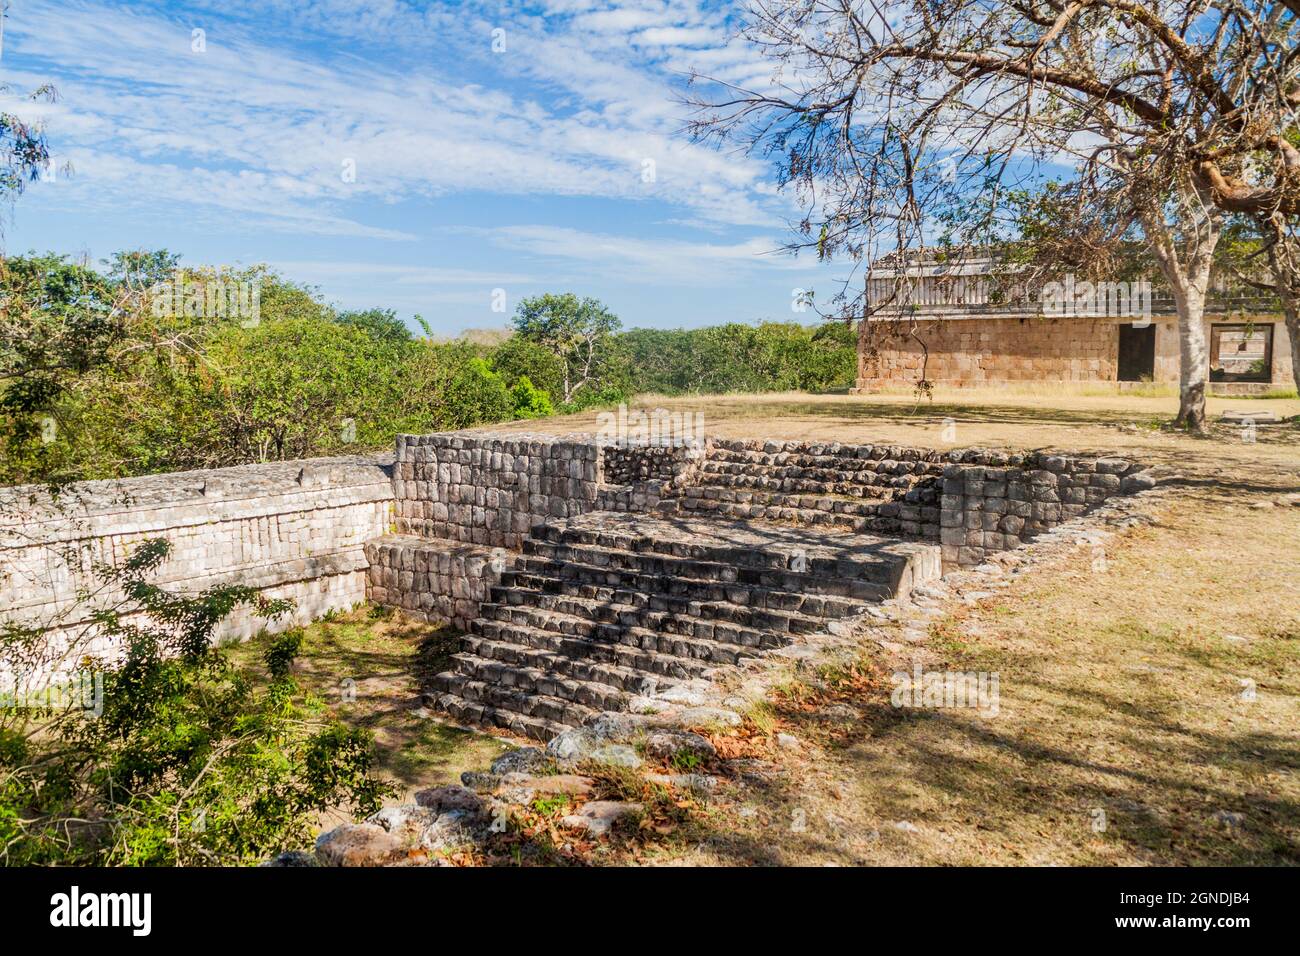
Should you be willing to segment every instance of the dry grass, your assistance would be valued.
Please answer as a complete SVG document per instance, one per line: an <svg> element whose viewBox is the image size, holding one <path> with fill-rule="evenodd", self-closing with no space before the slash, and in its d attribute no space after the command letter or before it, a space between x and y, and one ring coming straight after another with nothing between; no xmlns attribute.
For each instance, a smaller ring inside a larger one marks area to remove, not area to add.
<svg viewBox="0 0 1300 956"><path fill-rule="evenodd" d="M1150 397L1118 394L1065 393L1059 385L1054 390L1031 396L1004 389L936 389L933 399L919 399L910 392L865 396L785 394L668 397L639 395L632 407L644 409L663 408L704 413L706 432L712 436L898 443L934 447L984 446L1022 449L1043 448L1088 450L1145 451L1170 461L1185 453L1213 457L1224 466L1237 460L1266 461L1295 471L1300 462L1300 434L1293 428L1259 427L1254 448L1243 448L1238 427L1213 425L1214 443L1161 429L1162 424L1172 419L1178 407L1174 396ZM1300 415L1300 399L1211 398L1207 401L1211 420L1227 410L1271 411L1284 419ZM557 433L594 431L599 427L597 410L578 414L485 429Z"/></svg>
<svg viewBox="0 0 1300 956"><path fill-rule="evenodd" d="M1293 567L1278 559L1252 561L1248 556L1273 555L1276 541L1300 535L1300 509L1264 513L1240 506L1174 509L1158 527L1126 533L1110 545L1106 571L1093 571L1092 552L1083 549L1064 566L1034 572L1000 594L935 622L930 647L948 669L998 673L1001 693L996 717L965 710L898 711L888 704L888 685L868 688L852 702L862 717L848 734L832 733L815 709L781 706L784 728L809 743L806 754L786 758L789 783L760 792L757 817L699 857L699 861L988 864L1275 864L1300 862L1300 752L1296 732L1300 685L1300 593Z"/></svg>
<svg viewBox="0 0 1300 956"><path fill-rule="evenodd" d="M964 710L901 711L888 705L888 673L837 688L822 679L791 683L772 701L766 722L803 740L800 751L767 748L786 770L767 784L733 791L716 806L707 840L657 857L662 863L911 864L1292 864L1300 861L1300 579L1296 572L1300 507L1251 507L1300 490L1300 430L1293 424L1258 430L1255 443L1244 442L1239 429L1215 425L1210 438L1193 438L1159 428L1177 405L1171 397L952 391L918 404L912 396L734 396L640 401L640 407L701 408L714 435L942 445L944 419L956 421L955 445L1116 452L1154 463L1173 489L1155 526L1120 533L1108 545L1105 571L1094 570L1092 552L1083 549L1062 565L1037 569L994 596L935 620L928 645L931 658L956 670L998 672L1001 692L997 717ZM1211 399L1212 416L1228 408L1270 409L1285 417L1300 414L1300 400ZM577 431L595 426L590 414L540 423L547 431ZM857 713L846 726L824 719L828 700ZM864 668L871 668L875 645L864 645Z"/></svg>

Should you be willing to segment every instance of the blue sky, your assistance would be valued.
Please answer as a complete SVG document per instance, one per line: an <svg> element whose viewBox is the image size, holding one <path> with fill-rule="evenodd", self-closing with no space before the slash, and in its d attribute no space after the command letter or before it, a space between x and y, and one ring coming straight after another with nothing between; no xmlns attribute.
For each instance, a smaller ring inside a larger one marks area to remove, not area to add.
<svg viewBox="0 0 1300 956"><path fill-rule="evenodd" d="M765 86L770 67L731 37L733 6L694 0L541 0L525 3L425 3L403 0L219 0L190 3L9 0L0 70L12 93L54 83L57 103L5 107L44 120L57 166L54 180L36 184L15 204L3 229L6 253L53 250L102 258L120 249L168 247L190 265L270 263L289 278L313 284L341 308L392 307L406 318L420 312L439 333L504 326L510 316L492 310L494 290L503 289L509 312L521 297L545 291L572 291L601 298L628 326L687 327L727 321L814 319L791 311L793 289L810 288L826 299L849 270L778 251L799 211L773 189L771 169L758 160L691 144L681 132L688 111L673 97L691 68L740 84Z"/></svg>

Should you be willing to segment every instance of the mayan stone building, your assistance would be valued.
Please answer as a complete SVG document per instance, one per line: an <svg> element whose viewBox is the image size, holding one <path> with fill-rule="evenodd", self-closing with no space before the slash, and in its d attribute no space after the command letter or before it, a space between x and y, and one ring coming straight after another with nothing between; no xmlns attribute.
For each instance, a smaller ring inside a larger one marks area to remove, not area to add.
<svg viewBox="0 0 1300 956"><path fill-rule="evenodd" d="M1032 382L1177 383L1179 368L1179 342L1174 302L1162 289L1130 282L1091 284L1068 280L1029 290L1009 285L987 256L951 257L927 251L901 259L890 255L875 262L868 276L867 295L874 317L860 341L855 394L925 379L943 385L981 385ZM1293 386L1291 347L1287 330L1276 302L1212 292L1205 314L1205 332L1210 352L1212 394L1248 394ZM889 335L886 331L912 325L899 314L915 317L916 336Z"/></svg>

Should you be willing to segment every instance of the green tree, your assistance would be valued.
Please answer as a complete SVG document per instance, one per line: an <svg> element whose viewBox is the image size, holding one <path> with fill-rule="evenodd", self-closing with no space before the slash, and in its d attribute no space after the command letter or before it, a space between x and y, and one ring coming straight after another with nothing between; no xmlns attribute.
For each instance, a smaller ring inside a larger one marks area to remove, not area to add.
<svg viewBox="0 0 1300 956"><path fill-rule="evenodd" d="M245 461L286 460L335 450L358 440L365 445L368 430L381 428L385 400L398 386L391 369L398 356L391 344L374 339L367 330L304 318L263 321L253 328L227 324L207 345L204 369L211 374L211 385L202 393L210 420L210 439L228 450L231 457Z"/></svg>
<svg viewBox="0 0 1300 956"><path fill-rule="evenodd" d="M661 330L635 329L617 337L626 354L631 378L629 391L672 394L693 393L758 392L795 389L815 392L850 385L857 367L853 330L837 322L809 328L795 323L763 323L757 326L734 323L691 330Z"/></svg>
<svg viewBox="0 0 1300 956"><path fill-rule="evenodd" d="M104 261L109 281L117 283L131 283L144 287L150 287L156 284L171 281L180 267L179 262L181 257L166 250L141 250L120 251Z"/></svg>
<svg viewBox="0 0 1300 956"><path fill-rule="evenodd" d="M562 402L569 403L579 391L597 381L603 364L608 355L611 337L621 326L619 319L597 300L589 297L581 298L572 293L545 295L521 300L513 320L513 327L518 335L547 349L558 361L561 367L560 396Z"/></svg>
<svg viewBox="0 0 1300 956"><path fill-rule="evenodd" d="M364 329L375 338L390 343L409 342L412 338L410 331L392 309L374 308L360 311L347 311L339 313L337 320L342 324Z"/></svg>
<svg viewBox="0 0 1300 956"><path fill-rule="evenodd" d="M563 389L563 363L554 353L534 340L515 333L492 349L488 360L493 370L512 386L522 377L526 377L538 388L546 392L554 404L562 401Z"/></svg>
<svg viewBox="0 0 1300 956"><path fill-rule="evenodd" d="M13 113L0 112L0 198L11 198L22 193L28 183L39 179L41 172L48 168L50 159L45 131L39 124L28 123ZM30 94L29 99L51 101L56 98L53 86L43 85ZM11 88L0 83L0 93L10 94Z"/></svg>
<svg viewBox="0 0 1300 956"><path fill-rule="evenodd" d="M471 359L460 368L452 379L449 390L448 416L451 427L462 428L508 420L512 417L514 404L512 396L500 376L493 371L485 360L476 357Z"/></svg>
<svg viewBox="0 0 1300 956"><path fill-rule="evenodd" d="M120 290L88 267L69 261L65 255L26 256L0 259L0 439L3 443L0 480L11 482L66 479L70 458L67 442L58 440L66 422L61 420L60 407L71 388L90 371L106 363L114 346L126 338L127 314Z"/></svg>

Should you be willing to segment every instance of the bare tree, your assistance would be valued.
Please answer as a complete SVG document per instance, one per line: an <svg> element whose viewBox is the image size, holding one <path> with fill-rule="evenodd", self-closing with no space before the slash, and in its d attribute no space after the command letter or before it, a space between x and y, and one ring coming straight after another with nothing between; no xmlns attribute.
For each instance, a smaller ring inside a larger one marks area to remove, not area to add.
<svg viewBox="0 0 1300 956"><path fill-rule="evenodd" d="M1300 103L1300 3L1294 0L1217 0L1177 4L1171 11L1179 16L1160 18L1161 9L1136 9L1132 15L1159 50L1168 79L1188 92L1181 124L1152 141L1151 151L1159 151L1190 174L1197 201L1252 224L1261 243L1256 254L1269 265L1273 282L1259 283L1254 269L1242 279L1279 297L1291 343L1293 372L1300 387L1300 186L1300 132L1297 128L1297 109Z"/></svg>
<svg viewBox="0 0 1300 956"><path fill-rule="evenodd" d="M777 160L780 186L791 187L806 209L791 247L868 261L887 249L913 250L939 242L986 242L1013 239L1005 212L1014 196L1059 179L1080 201L1080 218L1056 225L1091 240L1072 244L1097 258L1073 261L1083 269L1103 260L1137 232L1145 237L1176 296L1182 350L1179 422L1198 430L1203 423L1206 376L1203 315L1206 282L1227 194L1238 187L1244 156L1274 149L1286 169L1289 153L1278 136L1279 96L1294 65L1295 0L1261 15L1253 3L1198 0L954 0L939 7L926 0L753 0L743 36L774 60L773 81L762 91L715 83L693 101L702 110L691 129L699 139L733 143ZM835 300L844 317L867 316L884 335L916 334L903 298L872 312L850 283ZM1281 34L1287 45L1270 70L1248 69L1252 50ZM1215 73L1222 64L1236 63L1236 72Z"/></svg>

